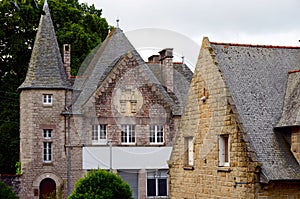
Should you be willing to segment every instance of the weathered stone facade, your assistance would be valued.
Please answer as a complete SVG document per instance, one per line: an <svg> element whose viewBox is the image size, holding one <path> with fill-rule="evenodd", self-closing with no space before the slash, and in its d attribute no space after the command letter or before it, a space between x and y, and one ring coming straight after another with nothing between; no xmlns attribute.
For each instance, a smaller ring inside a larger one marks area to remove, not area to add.
<svg viewBox="0 0 300 199"><path fill-rule="evenodd" d="M47 2L44 6L45 14L41 17L40 23L26 78L19 88L20 94L20 158L22 167L20 198L42 198L51 193L65 197L72 191L77 180L91 169L109 169L117 173L131 185L134 199L168 197L168 168L167 161L170 155L175 136L179 128L182 111L192 74L189 68L183 63L173 63L172 49L162 50L163 54L158 63L145 63L123 33L119 28L112 30L96 52L84 72L73 79L70 75L70 45L63 45L63 51L66 57L61 58ZM159 179L161 184L158 191Z"/></svg>
<svg viewBox="0 0 300 199"><path fill-rule="evenodd" d="M285 179L273 181L272 180L266 181L263 173L265 169L262 164L256 150L250 133L248 133L241 117L242 113L236 103L228 86L228 82L223 74L224 69L219 66L219 61L208 39L204 37L197 64L191 84L185 109L181 122L179 133L176 137L169 163L170 173L170 198L174 199L211 198L250 198L254 199L281 198L299 198L300 191L295 188L300 185L296 178L286 182ZM225 134L228 139L228 165L221 164L220 154L222 146L220 141ZM187 148L186 138L193 138L193 163L189 162L189 148ZM291 139L295 140L298 135L293 135ZM292 169L297 168L290 165L287 165ZM224 44L224 52L228 46ZM270 145L275 149L277 145ZM237 80L236 87L240 86ZM298 148L295 146L295 153ZM286 162L283 158L281 161ZM264 148L270 147L269 145Z"/></svg>

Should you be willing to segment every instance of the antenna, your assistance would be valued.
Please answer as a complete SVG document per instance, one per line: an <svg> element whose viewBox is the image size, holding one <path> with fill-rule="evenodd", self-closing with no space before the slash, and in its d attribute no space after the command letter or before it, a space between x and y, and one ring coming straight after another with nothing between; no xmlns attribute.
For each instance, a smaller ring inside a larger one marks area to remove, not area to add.
<svg viewBox="0 0 300 199"><path fill-rule="evenodd" d="M117 28L119 28L119 21L120 21L118 17L116 20L117 24Z"/></svg>

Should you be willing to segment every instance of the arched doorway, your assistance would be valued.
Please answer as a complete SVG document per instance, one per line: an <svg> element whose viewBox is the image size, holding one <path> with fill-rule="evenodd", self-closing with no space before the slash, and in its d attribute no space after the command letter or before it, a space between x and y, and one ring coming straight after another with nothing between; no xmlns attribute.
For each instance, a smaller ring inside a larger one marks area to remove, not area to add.
<svg viewBox="0 0 300 199"><path fill-rule="evenodd" d="M40 193L39 198L42 199L47 199L51 198L55 199L56 191L56 184L54 180L50 178L46 178L42 180L39 187Z"/></svg>

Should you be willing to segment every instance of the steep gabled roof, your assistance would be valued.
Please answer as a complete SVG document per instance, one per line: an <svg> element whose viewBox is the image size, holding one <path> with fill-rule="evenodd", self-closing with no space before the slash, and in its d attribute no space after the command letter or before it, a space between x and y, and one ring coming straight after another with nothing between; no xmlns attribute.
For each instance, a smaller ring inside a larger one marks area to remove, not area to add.
<svg viewBox="0 0 300 199"><path fill-rule="evenodd" d="M48 5L46 0L44 6L45 15L41 16L37 34L36 37L28 69L25 81L22 84L18 89L36 89L34 88L43 89L56 89L67 88L69 87L67 77L64 68L60 52L55 33L54 27L52 22Z"/></svg>
<svg viewBox="0 0 300 199"><path fill-rule="evenodd" d="M145 62L129 41L121 29L115 28L108 36L98 49L97 48L89 62L85 68L79 70L83 70L80 74L83 78L78 77L75 81L73 89L75 90L81 91L78 97L74 95L73 112L76 113L80 113L82 107L92 96L102 83L108 76L113 69L118 66L119 62L122 58L128 54L131 54L135 59L139 66L139 68L143 73L147 75L147 81L155 87L156 87L156 90L160 92L164 99L170 106L172 110L174 115L181 115L182 108L174 99L164 88L152 72L149 67Z"/></svg>
<svg viewBox="0 0 300 199"><path fill-rule="evenodd" d="M262 163L262 172L265 177L260 180L266 182L272 180L300 180L300 168L298 163L292 155L288 146L280 133L274 131L274 128L280 119L282 113L283 105L288 77L288 71L300 68L300 48L296 47L263 46L253 45L243 45L235 44L215 43L211 42L219 66L232 98L235 104L243 126L259 162Z"/></svg>
<svg viewBox="0 0 300 199"><path fill-rule="evenodd" d="M85 77L85 79L76 79L74 85L74 90L82 90L79 96L75 98L76 100L74 103L76 109L80 109L80 108L92 95L96 90L102 81L105 79L109 72L114 66L117 61L120 57L126 53L134 50L134 48L120 28L115 28L107 37L96 51L93 57L87 67L82 71L80 75Z"/></svg>
<svg viewBox="0 0 300 199"><path fill-rule="evenodd" d="M299 101L300 97L300 71L298 70L292 70L294 71L289 71L288 81L287 86L284 104L282 116L280 120L277 125L277 127L285 127L296 126L300 126L300 105Z"/></svg>

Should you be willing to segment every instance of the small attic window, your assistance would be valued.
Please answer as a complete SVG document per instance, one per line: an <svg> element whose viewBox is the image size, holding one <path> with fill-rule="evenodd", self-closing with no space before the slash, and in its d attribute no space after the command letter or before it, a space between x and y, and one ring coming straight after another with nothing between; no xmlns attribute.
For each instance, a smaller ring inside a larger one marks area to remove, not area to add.
<svg viewBox="0 0 300 199"><path fill-rule="evenodd" d="M52 105L53 99L52 98L52 94L43 94L43 105Z"/></svg>

